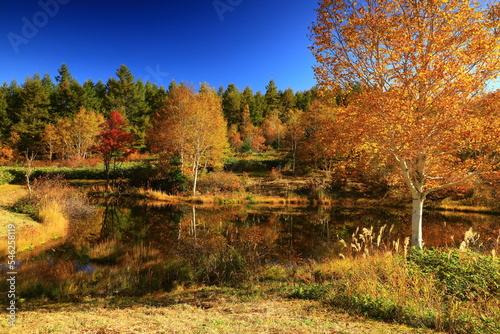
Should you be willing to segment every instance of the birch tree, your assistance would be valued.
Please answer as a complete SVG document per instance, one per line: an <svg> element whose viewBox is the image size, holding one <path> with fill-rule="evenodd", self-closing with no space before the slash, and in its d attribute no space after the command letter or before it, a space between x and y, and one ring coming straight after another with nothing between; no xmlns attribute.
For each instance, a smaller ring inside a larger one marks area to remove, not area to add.
<svg viewBox="0 0 500 334"><path fill-rule="evenodd" d="M224 150L228 148L227 133L227 124L224 118L222 110L221 99L214 90L206 85L203 85L198 93L185 85L180 85L172 90L164 109L158 112L153 119L153 126L149 129L148 140L152 149L161 152L167 156L178 155L181 159L182 167L190 167L194 175L193 194L196 194L197 181L200 168L210 163L215 164L223 157Z"/></svg>
<svg viewBox="0 0 500 334"><path fill-rule="evenodd" d="M316 19L311 28L313 44L310 48L316 59L315 75L324 96L337 91L349 92L354 82L362 88L344 108L337 108L336 120L350 125L346 129L363 130L364 152L388 156L408 188L413 201L412 222L412 246L422 249L422 214L424 201L430 192L470 181L496 163L499 141L498 110L471 110L470 106L483 94L490 81L499 75L499 4L466 0L370 0L357 2L348 0L320 0Z"/></svg>

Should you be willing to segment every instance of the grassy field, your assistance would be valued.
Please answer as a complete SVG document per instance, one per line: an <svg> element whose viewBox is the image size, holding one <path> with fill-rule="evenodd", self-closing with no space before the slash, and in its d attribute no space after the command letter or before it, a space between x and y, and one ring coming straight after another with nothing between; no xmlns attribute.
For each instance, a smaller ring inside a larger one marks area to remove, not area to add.
<svg viewBox="0 0 500 334"><path fill-rule="evenodd" d="M13 212L8 208L14 204L14 203L23 197L27 195L27 191L25 187L20 185L11 185L9 184L5 185L0 185L0 225L3 227L7 226L9 224L15 224L19 228L30 228L34 227L38 225L29 215ZM0 231L0 238L7 236L7 231L4 227Z"/></svg>
<svg viewBox="0 0 500 334"><path fill-rule="evenodd" d="M80 303L26 302L17 315L15 327L8 326L5 318L0 320L0 331L7 333L107 333L303 333L399 333L424 333L429 334L438 332L428 329L420 329L377 321L358 316L353 316L341 311L333 309L317 301L290 299L269 295L265 299L242 295L229 288L204 287L202 288L182 289L169 293L160 293L139 298L119 298L89 299Z"/></svg>

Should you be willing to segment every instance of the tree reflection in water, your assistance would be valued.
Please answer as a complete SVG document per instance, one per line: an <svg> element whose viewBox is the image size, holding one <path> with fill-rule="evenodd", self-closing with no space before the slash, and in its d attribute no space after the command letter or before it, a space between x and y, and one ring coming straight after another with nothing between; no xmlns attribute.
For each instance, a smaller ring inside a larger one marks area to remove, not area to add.
<svg viewBox="0 0 500 334"><path fill-rule="evenodd" d="M242 255L246 260L258 265L269 263L297 264L311 260L319 261L346 251L343 240L348 247L355 232L373 228L373 238L378 238L379 231L384 231L380 239L380 247L389 250L398 239L401 243L411 233L409 218L404 210L391 209L337 208L326 209L266 208L251 209L234 206L217 207L189 206L177 206L129 205L110 201L105 204L100 240L117 239L123 247L131 247L138 244L145 244L158 250L166 256L183 256L194 257L203 254L227 252L233 250ZM487 248L498 236L500 225L500 216L430 212L425 219L424 240L427 247L459 246L466 231L472 228L481 235L482 248Z"/></svg>

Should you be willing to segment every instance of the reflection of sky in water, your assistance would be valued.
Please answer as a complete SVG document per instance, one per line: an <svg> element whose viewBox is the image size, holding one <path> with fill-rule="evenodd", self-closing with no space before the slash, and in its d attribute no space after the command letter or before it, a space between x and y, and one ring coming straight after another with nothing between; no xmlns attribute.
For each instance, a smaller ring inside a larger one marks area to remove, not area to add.
<svg viewBox="0 0 500 334"><path fill-rule="evenodd" d="M5 272L14 271L18 270L21 266L20 262L16 261L15 260L12 269L10 264L4 263L0 264L0 272Z"/></svg>
<svg viewBox="0 0 500 334"><path fill-rule="evenodd" d="M79 263L81 262L76 261L75 265L77 272L82 272L91 273L95 271L95 268L88 262L84 264Z"/></svg>

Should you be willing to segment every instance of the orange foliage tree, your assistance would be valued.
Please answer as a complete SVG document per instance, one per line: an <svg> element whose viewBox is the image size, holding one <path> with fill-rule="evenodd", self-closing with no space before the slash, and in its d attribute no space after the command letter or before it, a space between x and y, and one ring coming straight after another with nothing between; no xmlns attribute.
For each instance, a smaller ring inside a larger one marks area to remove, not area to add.
<svg viewBox="0 0 500 334"><path fill-rule="evenodd" d="M316 59L315 75L323 92L349 92L355 83L362 88L349 102L337 112L336 120L350 125L344 129L361 132L364 153L387 156L410 191L413 201L412 224L412 246L422 249L422 209L427 195L431 192L471 180L496 162L499 142L498 110L474 110L470 108L474 100L484 92L489 81L499 75L500 38L498 22L499 5L465 0L414 1L404 0L371 0L358 2L346 0L320 0L317 19L311 28L313 44L311 50Z"/></svg>
<svg viewBox="0 0 500 334"><path fill-rule="evenodd" d="M221 100L214 90L204 84L198 93L185 85L179 85L171 94L164 109L160 110L153 119L153 125L148 134L148 140L152 149L168 156L178 155L181 159L182 166L191 166L194 174L193 194L196 194L198 174L200 167L209 163L218 164L228 146L227 133L227 125L222 112Z"/></svg>

